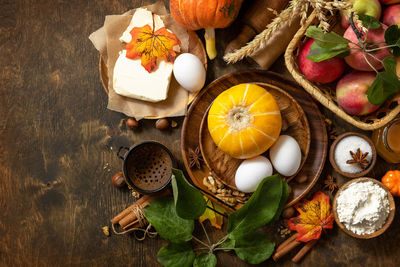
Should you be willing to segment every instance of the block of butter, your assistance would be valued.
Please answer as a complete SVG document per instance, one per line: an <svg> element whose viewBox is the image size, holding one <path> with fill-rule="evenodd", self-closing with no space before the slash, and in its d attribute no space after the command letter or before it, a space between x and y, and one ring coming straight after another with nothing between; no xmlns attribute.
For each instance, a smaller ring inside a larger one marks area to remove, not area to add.
<svg viewBox="0 0 400 267"><path fill-rule="evenodd" d="M141 60L140 58L133 60L126 57L126 50L122 50L114 66L113 79L113 88L117 94L128 97L151 102L156 102L164 100L167 98L168 91L173 68L173 64L163 60L159 60L157 69L150 73L149 74L141 64ZM130 32L133 27L141 27L147 24L153 27L153 13L143 8L138 8L133 16L129 26L121 36L120 40L127 43L131 41L131 37ZM154 19L155 31L164 26L164 24L159 16L154 14Z"/></svg>

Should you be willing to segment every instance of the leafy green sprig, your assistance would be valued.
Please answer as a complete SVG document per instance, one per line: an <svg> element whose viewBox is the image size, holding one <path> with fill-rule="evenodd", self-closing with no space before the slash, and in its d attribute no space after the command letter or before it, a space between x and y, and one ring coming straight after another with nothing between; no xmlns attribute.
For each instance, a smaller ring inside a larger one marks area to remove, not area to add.
<svg viewBox="0 0 400 267"><path fill-rule="evenodd" d="M367 63L377 74L376 78L368 90L367 95L369 102L374 105L380 105L386 100L394 97L400 90L400 81L396 74L396 61L394 57L390 56L381 60L374 55L375 51L388 48L392 53L396 57L400 56L400 30L397 25L393 25L387 28L384 35L386 46L375 47L382 43L367 43L368 29L376 29L381 27L381 23L376 18L360 14L359 17L362 21L363 25L367 29L364 34L355 26L353 19L353 11L349 19L349 23L357 37L358 43L353 42L333 32L325 33L321 29L311 25L306 32L306 36L315 39L314 43L311 45L310 52L307 58L315 63L335 57L344 57L349 55L351 49L361 50L364 58ZM379 71L375 69L368 59L367 55L382 63L384 67L384 71ZM355 47L349 47L348 43L352 43Z"/></svg>
<svg viewBox="0 0 400 267"><path fill-rule="evenodd" d="M200 192L189 184L180 170L173 169L172 183L173 197L165 197L153 200L144 210L147 219L154 227L161 237L169 241L168 245L161 248L157 255L158 262L165 266L193 266L212 267L217 265L216 251L228 251L233 250L240 259L252 264L258 264L269 258L273 253L275 244L264 235L256 230L279 217L286 203L289 193L289 189L287 183L281 179L279 175L269 176L262 181L245 205L228 216L228 234L213 244L202 222L201 224L207 240L203 241L193 235L194 225L194 220L198 219L205 211L207 204ZM200 253L196 255L190 243L191 239L204 247L196 248Z"/></svg>

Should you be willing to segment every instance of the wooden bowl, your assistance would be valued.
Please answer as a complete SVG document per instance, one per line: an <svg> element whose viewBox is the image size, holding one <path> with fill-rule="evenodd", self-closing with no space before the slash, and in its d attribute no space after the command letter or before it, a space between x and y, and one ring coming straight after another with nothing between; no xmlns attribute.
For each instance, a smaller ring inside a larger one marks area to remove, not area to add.
<svg viewBox="0 0 400 267"><path fill-rule="evenodd" d="M376 237L380 235L386 231L394 220L395 212L395 204L394 199L388 188L380 182L372 178L363 177L361 178L354 179L346 183L340 187L335 196L333 200L333 207L332 207L334 218L339 228L347 234L353 237L363 239L368 239ZM378 230L373 233L365 235L359 235L352 232L345 227L339 220L337 212L337 199L341 192L351 184L359 181L371 181L377 184L387 192L389 203L389 209L390 209L388 217L384 225Z"/></svg>
<svg viewBox="0 0 400 267"><path fill-rule="evenodd" d="M187 31L189 36L189 43L188 52L193 54L198 57L203 64L203 65L207 72L207 55L203 44L201 40L198 36L194 31ZM108 91L109 93L108 87L109 79L108 74L108 70L106 62L104 62L103 58L100 54L99 61L99 70L100 78L103 88L108 95ZM201 90L195 92L190 92L188 98L188 105L191 103ZM144 119L158 119L162 117L153 117L149 116Z"/></svg>
<svg viewBox="0 0 400 267"><path fill-rule="evenodd" d="M302 108L292 96L278 87L273 86L269 84L259 83L254 83L264 88L273 95L279 106L281 113L284 126L280 134L285 134L291 136L296 140L299 145L301 150L302 158L299 168L295 174L289 177L285 177L288 182L297 175L302 168L307 158L309 151L311 139L309 124L306 116ZM201 122L200 127L199 142L202 155L205 162L212 172L214 176L218 177L223 183L233 189L237 190L235 183L235 174L237 169L244 159L237 159L230 156L218 148L214 142L209 132L207 123L208 111L212 104L212 102L204 115ZM268 151L262 154L268 158Z"/></svg>
<svg viewBox="0 0 400 267"><path fill-rule="evenodd" d="M370 138L362 134L355 132L347 132L337 137L336 139L331 146L329 154L329 160L332 166L336 171L337 172L342 175L349 178L353 178L362 177L368 174L374 167L376 162L377 156L376 150L374 145ZM341 170L337 164L334 157L334 152L338 143L344 138L348 136L356 136L360 137L364 139L368 142L371 147L372 151L372 160L368 168L358 173L349 173L341 171Z"/></svg>

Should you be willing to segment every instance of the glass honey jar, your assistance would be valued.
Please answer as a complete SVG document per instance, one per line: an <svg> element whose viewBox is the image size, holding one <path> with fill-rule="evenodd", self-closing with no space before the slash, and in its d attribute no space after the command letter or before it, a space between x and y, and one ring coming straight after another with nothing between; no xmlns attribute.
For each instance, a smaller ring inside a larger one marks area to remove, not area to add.
<svg viewBox="0 0 400 267"><path fill-rule="evenodd" d="M378 129L373 132L372 136L372 140L374 143L377 151L380 157L381 157L385 160L390 163L400 163L400 115L393 120L385 126Z"/></svg>

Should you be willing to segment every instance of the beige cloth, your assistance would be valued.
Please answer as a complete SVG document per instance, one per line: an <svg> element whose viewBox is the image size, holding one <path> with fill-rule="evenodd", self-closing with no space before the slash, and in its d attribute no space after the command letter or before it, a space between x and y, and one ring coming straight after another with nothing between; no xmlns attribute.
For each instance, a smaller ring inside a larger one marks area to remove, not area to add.
<svg viewBox="0 0 400 267"><path fill-rule="evenodd" d="M122 34L128 26L135 10L131 10L121 15L110 15L106 17L103 27L92 33L89 37L95 47L100 53L104 61L107 65L109 82L108 87L109 92L108 109L124 113L129 116L134 117L138 120L144 118L155 118L177 116L181 116L186 114L186 109L188 101L188 92L179 85L172 75L167 100L154 103L125 97L117 94L113 89L113 71L115 63L121 50L125 49L125 44L121 43L119 39ZM180 48L182 52L187 52L189 44L189 37L185 29L175 23L170 14L167 13L163 2L160 1L152 5L143 7L161 16L166 28L172 31L178 38L181 42Z"/></svg>

